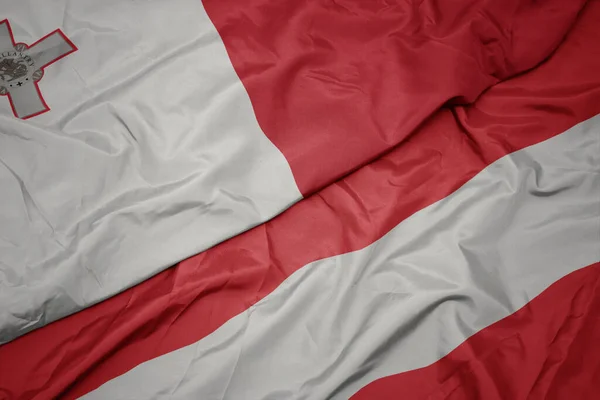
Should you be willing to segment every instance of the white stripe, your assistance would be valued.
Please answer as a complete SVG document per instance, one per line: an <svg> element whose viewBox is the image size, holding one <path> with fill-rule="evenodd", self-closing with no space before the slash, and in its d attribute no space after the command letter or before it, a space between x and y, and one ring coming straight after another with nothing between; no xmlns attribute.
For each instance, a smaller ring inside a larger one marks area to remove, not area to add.
<svg viewBox="0 0 600 400"><path fill-rule="evenodd" d="M231 64L223 44L199 0L142 1L92 0L39 2L34 0L0 0L0 9L5 10L18 40L31 43L60 26L80 50L49 66L39 86L52 111L24 123L14 118L5 97L0 102L0 169L0 343L117 293L192 255L276 215L301 197L286 159L260 130L248 96Z"/></svg>
<svg viewBox="0 0 600 400"><path fill-rule="evenodd" d="M487 168L453 194L408 218L381 239L362 250L312 263L294 274L261 302L231 320L211 335L194 344L147 362L106 384L85 398L92 399L304 399L347 398L369 382L381 377L425 366L440 359L474 333L517 310L558 279L575 270L600 260L600 116L555 138L505 157Z"/></svg>

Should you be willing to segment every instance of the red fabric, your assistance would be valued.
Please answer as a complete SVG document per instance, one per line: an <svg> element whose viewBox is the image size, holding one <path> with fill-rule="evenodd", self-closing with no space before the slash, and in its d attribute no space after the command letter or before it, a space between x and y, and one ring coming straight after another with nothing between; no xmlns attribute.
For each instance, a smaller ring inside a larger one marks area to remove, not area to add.
<svg viewBox="0 0 600 400"><path fill-rule="evenodd" d="M586 0L422 0L418 1L396 0L315 0L311 1L233 0L203 0L206 10L222 37L234 66L249 93L260 126L273 143L281 150L290 164L301 193L309 194L373 159L405 139L428 117L449 100L472 102L487 88L501 80L533 67L549 55L559 44Z"/></svg>
<svg viewBox="0 0 600 400"><path fill-rule="evenodd" d="M393 399L465 400L478 399L494 400L545 399L598 399L600 391L600 350L596 344L600 342L600 262L573 273L561 279L517 312L475 334L445 357L427 367L380 379L368 385L353 396L352 400Z"/></svg>
<svg viewBox="0 0 600 400"><path fill-rule="evenodd" d="M226 321L275 289L284 278L311 261L364 247L380 237L409 215L449 194L490 163L508 153L551 137L600 111L600 24L600 2L592 0L572 33L549 62L527 74L492 88L474 106L445 109L437 114L402 144L384 157L293 207L277 218L192 258L109 300L33 332L0 347L0 388L5 397L27 399L74 398L131 369L140 363L197 341L211 333Z"/></svg>

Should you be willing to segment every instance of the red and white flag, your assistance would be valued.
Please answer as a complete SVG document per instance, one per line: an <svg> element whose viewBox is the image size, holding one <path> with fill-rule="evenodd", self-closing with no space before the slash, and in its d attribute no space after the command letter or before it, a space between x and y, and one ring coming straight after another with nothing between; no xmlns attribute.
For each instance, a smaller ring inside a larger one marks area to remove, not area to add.
<svg viewBox="0 0 600 400"><path fill-rule="evenodd" d="M372 1L257 2L198 0L79 2L0 2L7 11L0 32L0 89L7 98L0 110L0 341L0 399L88 398L93 399L359 399L596 398L600 357L589 344L599 340L597 283L600 272L600 58L600 1L461 0L440 2Z"/></svg>

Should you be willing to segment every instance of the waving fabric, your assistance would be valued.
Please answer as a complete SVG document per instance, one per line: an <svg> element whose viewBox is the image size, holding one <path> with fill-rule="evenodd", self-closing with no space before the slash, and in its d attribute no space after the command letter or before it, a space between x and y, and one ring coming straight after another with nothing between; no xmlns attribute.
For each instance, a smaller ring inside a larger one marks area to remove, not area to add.
<svg viewBox="0 0 600 400"><path fill-rule="evenodd" d="M585 2L514 0L507 2L480 0L406 2L273 2L209 1L187 0L140 2L107 1L45 2L4 0L0 6L5 14L0 35L5 67L0 144L1 213L0 218L0 342L7 342L30 330L94 304L148 278L174 264L273 217L302 197L354 170L406 139L418 125L447 101L472 101L491 84L536 66L557 48Z"/></svg>
<svg viewBox="0 0 600 400"><path fill-rule="evenodd" d="M287 1L196 0L0 2L0 118L0 352L0 399L445 399L597 398L600 354L588 345L600 340L598 281L600 249L600 1L467 0L437 1Z"/></svg>

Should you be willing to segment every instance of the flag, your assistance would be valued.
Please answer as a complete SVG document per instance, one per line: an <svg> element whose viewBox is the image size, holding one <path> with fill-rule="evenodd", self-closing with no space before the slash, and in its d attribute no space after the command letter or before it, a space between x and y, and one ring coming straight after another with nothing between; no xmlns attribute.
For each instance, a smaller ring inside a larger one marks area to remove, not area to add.
<svg viewBox="0 0 600 400"><path fill-rule="evenodd" d="M600 334L594 322L597 264L600 260L600 136L598 112L600 50L596 49L600 2L564 9L517 1L506 15L490 2L457 2L451 10L437 9L434 2L408 7L350 2L299 4L295 7L205 1L204 5L221 38L265 136L281 153L304 199L276 218L221 243L105 301L0 346L0 371L0 393L10 398L244 398L398 398L514 398L530 396L564 398L564 392L590 398L598 389L594 379L598 357L585 346ZM492 39L471 43L464 38L486 38L485 24L500 20L507 42L530 50L511 52ZM563 20L562 34L533 29L532 19L514 17L537 15ZM383 59L344 59L336 52L356 57L355 48L331 37L356 40ZM373 24L369 47L356 29L357 19ZM392 39L390 53L378 52L372 38ZM271 66L255 54L266 49L281 57ZM454 65L436 50L438 45L462 56ZM475 84L480 66L491 67L486 85ZM348 66L356 66L361 86L352 86L352 76L343 75ZM391 25L407 19L395 36L384 30L386 17ZM438 40L438 29L472 48ZM425 52L402 60L403 44ZM546 58L558 46L548 61L528 73L509 79ZM310 53L327 44L337 57ZM144 225L145 229L160 231L161 216ZM400 90L403 84L425 85L423 91ZM386 93L406 107L399 111L385 99ZM412 77L395 85L376 79ZM38 326L26 320L14 333ZM388 61L398 69L396 74L383 72ZM513 69L496 71L500 59ZM587 355L585 364L574 367L580 354ZM115 272L129 270L123 265L108 265ZM64 299L52 297L55 307L63 307ZM497 60L490 56L489 49L501 49ZM368 128L352 119L366 116ZM144 261L139 249L125 249ZM478 68L467 70L473 56ZM490 86L473 104L465 105ZM54 110L29 120L51 116ZM70 312L94 303L76 305ZM415 118L414 126L401 118ZM294 47L286 34L298 40Z"/></svg>
<svg viewBox="0 0 600 400"><path fill-rule="evenodd" d="M0 31L7 73L2 80L5 96L1 140L2 178L1 263L4 277L0 294L0 342L7 342L30 330L94 304L140 282L182 260L275 216L298 200L390 150L446 101L471 101L492 84L535 66L555 49L576 18L585 1L512 1L462 0L441 7L436 3L384 2L288 4L185 0L144 2L111 1L100 7L94 0L73 3L36 5L38 16L31 15L32 2L7 3L2 8L9 11Z"/></svg>

